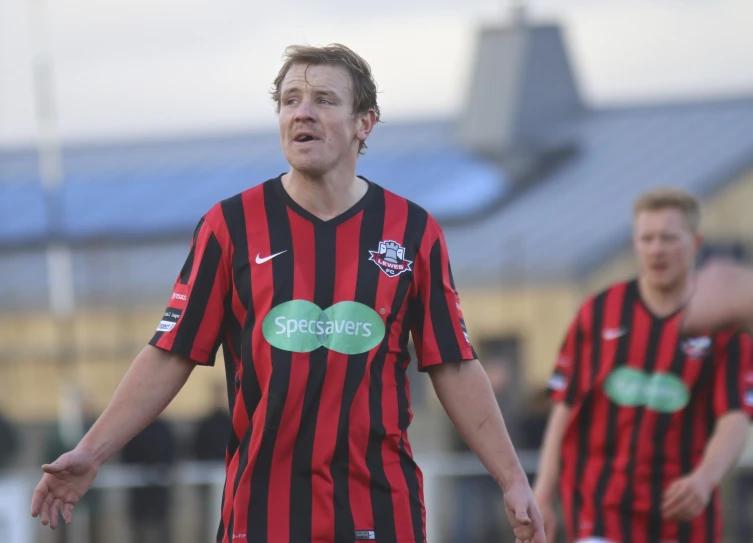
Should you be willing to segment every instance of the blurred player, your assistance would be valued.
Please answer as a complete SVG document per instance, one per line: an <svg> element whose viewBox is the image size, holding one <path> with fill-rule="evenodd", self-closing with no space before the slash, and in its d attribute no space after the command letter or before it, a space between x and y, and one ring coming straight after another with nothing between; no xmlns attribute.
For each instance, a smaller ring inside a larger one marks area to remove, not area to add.
<svg viewBox="0 0 753 543"><path fill-rule="evenodd" d="M227 476L217 542L422 542L426 540L422 477L412 455L406 432L412 417L405 368L409 362L408 337L412 332L420 369L427 371L442 403L456 427L504 490L507 512L518 541L544 543L543 524L526 477L515 454L488 379L467 337L441 228L425 210L355 175L357 158L379 116L375 86L368 63L347 48L337 45L322 48L293 46L274 84L273 96L278 108L281 145L291 171L217 204L198 222L191 249L156 334L132 365L103 416L75 449L47 467L33 498L32 513L55 527L60 510L69 523L73 506L90 486L99 466L165 408L187 380L195 365L212 365L219 345L223 344L234 429L227 448Z"/></svg>
<svg viewBox="0 0 753 543"><path fill-rule="evenodd" d="M722 478L736 463L744 447L752 404L753 344L749 336L734 328L687 337L680 333L682 309L691 292L694 261L701 242L699 203L690 195L675 189L658 189L642 195L634 205L634 247L640 268L639 279L613 285L583 303L567 334L550 383L555 403L548 423L535 491L551 541L554 537L555 521L553 506L558 484L568 541L623 543L721 543L721 518L717 488Z"/></svg>
<svg viewBox="0 0 753 543"><path fill-rule="evenodd" d="M732 324L753 327L753 269L730 261L715 260L699 270L695 280L694 291L684 313L684 327L687 333L692 333L701 330L715 329Z"/></svg>

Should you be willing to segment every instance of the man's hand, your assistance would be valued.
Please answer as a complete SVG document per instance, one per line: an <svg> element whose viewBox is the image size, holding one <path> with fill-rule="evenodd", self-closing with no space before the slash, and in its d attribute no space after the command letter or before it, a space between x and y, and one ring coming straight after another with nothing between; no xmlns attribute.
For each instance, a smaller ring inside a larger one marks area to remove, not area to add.
<svg viewBox="0 0 753 543"><path fill-rule="evenodd" d="M546 537L548 541L553 542L556 538L557 527L558 522L557 515L551 500L539 496L534 493L534 497L541 513L544 525Z"/></svg>
<svg viewBox="0 0 753 543"><path fill-rule="evenodd" d="M83 451L75 450L64 454L51 464L43 465L42 468L45 473L33 493L31 513L33 517L41 516L41 525L49 525L54 530L57 526L60 513L67 524L72 523L72 511L74 506L90 488L98 472L93 456Z"/></svg>
<svg viewBox="0 0 753 543"><path fill-rule="evenodd" d="M506 513L514 532L516 543L547 543L543 519L527 481L523 480L512 484L504 493L504 498Z"/></svg>
<svg viewBox="0 0 753 543"><path fill-rule="evenodd" d="M712 486L696 473L676 480L665 490L662 506L662 514L665 519L676 522L687 522L692 520L702 513L708 504L711 496Z"/></svg>

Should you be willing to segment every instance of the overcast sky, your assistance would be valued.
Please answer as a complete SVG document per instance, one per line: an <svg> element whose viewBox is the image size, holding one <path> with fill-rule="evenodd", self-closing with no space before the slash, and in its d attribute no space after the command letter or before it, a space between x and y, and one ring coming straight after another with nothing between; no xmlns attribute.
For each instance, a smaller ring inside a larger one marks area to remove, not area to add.
<svg viewBox="0 0 753 543"><path fill-rule="evenodd" d="M499 0L381 0L366 3L353 0L277 0L266 2L233 0L47 0L47 42L55 63L54 81L60 134L67 139L99 139L270 126L276 121L268 93L286 44L344 42L370 61L381 91L380 100L385 120L454 116L459 110L466 89L475 43L475 32L483 21L506 18L506 2ZM753 0L535 0L529 3L533 20L561 21L579 81L587 99L592 105L753 93ZM0 0L0 144L15 144L31 140L36 132L31 66L35 42L30 27L30 5L41 0Z"/></svg>

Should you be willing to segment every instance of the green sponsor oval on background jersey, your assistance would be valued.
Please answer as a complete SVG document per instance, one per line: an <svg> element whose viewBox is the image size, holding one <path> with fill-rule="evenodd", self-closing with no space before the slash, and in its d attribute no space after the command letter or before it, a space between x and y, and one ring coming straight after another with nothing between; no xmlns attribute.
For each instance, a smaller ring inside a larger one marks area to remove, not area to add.
<svg viewBox="0 0 753 543"><path fill-rule="evenodd" d="M367 352L379 344L384 337L385 328L381 318L373 309L361 303L350 301L340 302L324 310L311 302L303 300L292 300L274 307L265 317L262 324L262 331L265 338L270 344L282 350L297 352L309 352L323 346L331 350L345 354L356 354Z"/></svg>
<svg viewBox="0 0 753 543"><path fill-rule="evenodd" d="M646 406L655 411L663 413L673 413L682 409L689 403L690 397L690 393L683 381L675 375L668 373L658 373L651 376L646 385L645 402Z"/></svg>
<svg viewBox="0 0 753 543"><path fill-rule="evenodd" d="M621 406L630 407L643 405L644 399L645 386L648 378L643 371L627 367L620 367L611 373L607 378L604 384L604 389L608 397L617 404Z"/></svg>

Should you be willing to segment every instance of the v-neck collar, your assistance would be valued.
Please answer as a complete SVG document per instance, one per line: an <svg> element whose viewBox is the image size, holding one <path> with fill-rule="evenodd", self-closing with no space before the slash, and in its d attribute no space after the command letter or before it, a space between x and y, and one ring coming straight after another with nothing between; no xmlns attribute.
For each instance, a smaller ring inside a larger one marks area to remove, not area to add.
<svg viewBox="0 0 753 543"><path fill-rule="evenodd" d="M328 226L337 226L348 220L359 213L367 206L377 189L376 185L362 176L357 176L361 179L367 182L368 186L366 193L352 206L342 213L328 220L324 220L318 217L304 208L293 199L285 189L282 183L282 176L285 174L281 174L271 181L277 193L286 205L298 214L315 225Z"/></svg>

